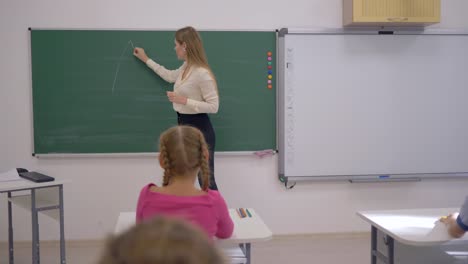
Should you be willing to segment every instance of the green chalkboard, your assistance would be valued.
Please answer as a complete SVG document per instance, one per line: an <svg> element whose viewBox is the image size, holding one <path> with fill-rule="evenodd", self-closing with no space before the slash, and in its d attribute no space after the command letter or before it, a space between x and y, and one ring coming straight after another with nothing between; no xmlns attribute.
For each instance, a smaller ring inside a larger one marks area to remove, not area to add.
<svg viewBox="0 0 468 264"><path fill-rule="evenodd" d="M170 126L176 125L177 119L171 103L167 100L166 91L172 90L172 85L165 82L131 54L133 46L143 47L151 58L169 69L176 69L183 63L177 60L174 49L174 31L96 30L32 30L31 35L32 78L34 133L34 154L67 153L134 153L157 152L159 134ZM216 151L253 151L265 149L276 149L276 32L201 31L202 37L210 65L217 79L220 96L220 107L218 113L210 115L216 132L217 142ZM268 73L268 51L273 53L271 63L273 75L271 89L267 89Z"/></svg>

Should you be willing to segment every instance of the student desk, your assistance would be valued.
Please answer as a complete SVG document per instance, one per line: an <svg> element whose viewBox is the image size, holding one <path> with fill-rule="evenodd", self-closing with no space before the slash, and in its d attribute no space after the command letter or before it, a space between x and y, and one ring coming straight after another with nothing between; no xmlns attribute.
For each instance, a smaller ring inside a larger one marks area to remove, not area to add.
<svg viewBox="0 0 468 264"><path fill-rule="evenodd" d="M369 211L357 212L357 215L372 225L371 232L371 264L377 263L377 257L385 263L394 264L394 240L404 244L416 246L428 246L440 244L450 241L455 240L448 235L447 229L443 223L436 223L440 217L459 211L459 208L438 208L434 209L411 209L397 210ZM377 232L379 231L383 233L387 251L387 257L377 250ZM465 240L468 245L468 235L466 235L459 240Z"/></svg>
<svg viewBox="0 0 468 264"><path fill-rule="evenodd" d="M216 240L221 246L226 245L238 244L244 255L248 264L250 264L251 258L251 243L269 240L272 238L272 232L265 224L258 214L252 209L248 208L249 211L253 217L240 218L235 209L229 209L230 215L234 223L234 231L232 236L227 239L218 239ZM120 233L135 224L135 212L121 212L118 219L115 229L115 233ZM232 249L227 251L232 252Z"/></svg>
<svg viewBox="0 0 468 264"><path fill-rule="evenodd" d="M32 221L32 264L40 264L40 251L39 228L38 213L41 212L59 221L60 225L60 264L66 264L65 253L64 226L63 188L64 181L57 180L43 183L35 183L28 180L22 179L14 181L0 182L0 193L7 193L8 201L8 224L9 246L9 264L14 264L13 230L12 203L31 211ZM13 195L11 193L21 192L21 194Z"/></svg>

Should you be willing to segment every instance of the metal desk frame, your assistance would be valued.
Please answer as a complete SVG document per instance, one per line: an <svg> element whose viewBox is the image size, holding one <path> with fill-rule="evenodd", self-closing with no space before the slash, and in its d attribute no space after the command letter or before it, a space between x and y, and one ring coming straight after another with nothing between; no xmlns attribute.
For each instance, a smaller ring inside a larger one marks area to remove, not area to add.
<svg viewBox="0 0 468 264"><path fill-rule="evenodd" d="M32 244L32 264L40 264L40 250L39 227L38 213L43 211L59 209L60 237L60 264L66 264L65 248L64 227L63 183L56 182L58 183L51 182L50 184L44 185L31 183L31 185L18 188L4 189L0 190L0 193L7 193L8 201L8 226L9 248L9 264L14 264L13 228L13 224L12 205L14 197L12 193L20 191L30 191L31 201ZM40 207L37 206L36 192L38 189L53 188L58 187L59 197L58 204L48 206Z"/></svg>

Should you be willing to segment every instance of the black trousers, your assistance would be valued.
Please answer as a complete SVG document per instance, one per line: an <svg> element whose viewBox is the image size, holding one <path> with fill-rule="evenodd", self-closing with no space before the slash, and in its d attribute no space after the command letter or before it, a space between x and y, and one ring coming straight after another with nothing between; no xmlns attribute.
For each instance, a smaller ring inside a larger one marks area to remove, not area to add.
<svg viewBox="0 0 468 264"><path fill-rule="evenodd" d="M178 120L178 125L187 125L192 126L199 129L203 134L208 145L209 151L209 156L210 178L210 183L209 188L212 190L218 190L218 188L214 176L214 153L216 140L215 133L208 115L206 113L196 114L181 114L177 112ZM198 178L200 185L202 184L200 176Z"/></svg>

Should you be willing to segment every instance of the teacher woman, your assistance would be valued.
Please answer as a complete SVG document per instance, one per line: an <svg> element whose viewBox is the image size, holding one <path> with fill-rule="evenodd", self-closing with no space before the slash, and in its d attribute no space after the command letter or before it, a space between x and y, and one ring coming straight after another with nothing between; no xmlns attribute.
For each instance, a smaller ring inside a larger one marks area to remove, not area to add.
<svg viewBox="0 0 468 264"><path fill-rule="evenodd" d="M136 47L133 54L150 68L163 79L170 83L174 83L174 91L166 93L169 101L173 103L173 109L177 112L178 122L179 125L189 125L198 128L203 134L208 145L209 149L210 183L209 188L213 190L218 190L214 176L214 165L215 133L210 120L208 113L217 113L219 106L219 97L216 80L214 75L208 64L200 35L193 27L185 27L176 31L175 36L175 51L178 59L184 61L181 67L175 70L169 70L148 57L143 48Z"/></svg>

